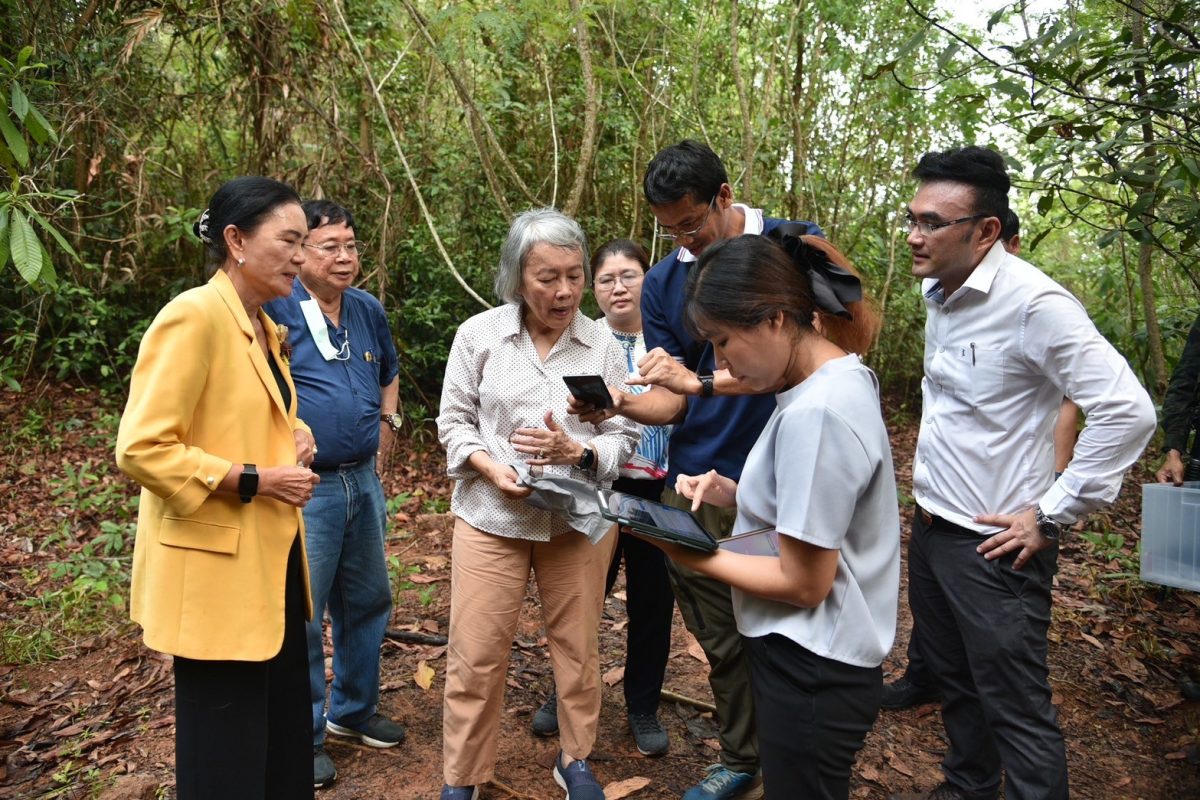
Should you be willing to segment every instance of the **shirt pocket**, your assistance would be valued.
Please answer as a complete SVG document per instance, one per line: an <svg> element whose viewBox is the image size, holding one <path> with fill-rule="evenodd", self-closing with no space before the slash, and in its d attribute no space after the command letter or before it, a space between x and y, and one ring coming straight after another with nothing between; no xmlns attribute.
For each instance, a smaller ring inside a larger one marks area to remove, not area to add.
<svg viewBox="0 0 1200 800"><path fill-rule="evenodd" d="M240 527L216 523L167 516L162 519L158 537L159 542L166 546L197 550L230 555L236 555L240 536Z"/></svg>
<svg viewBox="0 0 1200 800"><path fill-rule="evenodd" d="M965 374L965 398L973 407L979 407L1003 398L1005 387L1005 377L1008 354L1002 349L989 349L972 343L962 348Z"/></svg>

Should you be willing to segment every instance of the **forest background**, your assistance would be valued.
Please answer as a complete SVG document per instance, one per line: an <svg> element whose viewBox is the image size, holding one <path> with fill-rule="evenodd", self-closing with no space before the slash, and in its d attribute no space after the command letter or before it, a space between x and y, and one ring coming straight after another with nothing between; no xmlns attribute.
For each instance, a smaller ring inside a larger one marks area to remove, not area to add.
<svg viewBox="0 0 1200 800"><path fill-rule="evenodd" d="M815 220L860 269L884 311L885 329L867 361L880 376L895 442L910 454L918 407L925 311L899 222L914 185L908 173L923 151L973 143L994 146L1008 157L1027 258L1073 291L1159 402L1200 297L1200 5L1193 0L790 0L460 0L173 0L0 0L0 196L0 757L0 785L7 770L26 786L99 787L123 748L146 742L145 728L170 730L166 715L93 682L94 665L127 645L139 668L118 671L112 683L143 687L159 664L132 645L126 600L137 491L111 464L112 441L141 335L167 299L206 280L203 251L190 230L214 190L234 174L265 174L291 182L306 197L328 197L354 210L366 248L362 286L383 300L401 354L407 461L391 473L389 569L403 616L444 617L445 557L418 549L440 545L447 489L430 432L449 346L458 323L490 303L493 269L510 216L529 207L554 204L581 221L593 245L627 235L666 255L640 187L644 167L658 149L686 137L704 140L725 159L736 198L778 216ZM1137 484L1150 474L1137 464L1117 507L1090 520L1065 564L1056 602L1061 673L1087 678L1060 688L1079 748L1074 769L1119 798L1139 787L1173 787L1187 758L1200 759L1200 724L1170 683L1200 654L1196 595L1158 591L1137 581ZM863 761L862 777L883 786L915 774L894 760L940 747L935 736L920 746L885 737ZM88 706L67 691L87 686L110 699ZM908 457L897 460L902 507L906 497ZM1136 742L1117 748L1110 737L1134 728ZM159 775L169 775L170 740L164 737ZM1113 702L1130 718L1114 725ZM532 684L522 703L540 704Z"/></svg>
<svg viewBox="0 0 1200 800"><path fill-rule="evenodd" d="M593 244L628 235L665 254L639 186L644 166L658 149L687 136L705 141L726 159L736 197L780 216L815 220L866 275L887 322L870 362L903 407L917 403L924 313L898 217L913 188L908 172L922 152L970 142L996 146L1011 162L1027 257L1077 294L1100 329L1128 358L1158 400L1196 309L1200 168L1197 5L1173 0L1109 0L949 6L930 0L802 0L427 2L420 0L179 0L170 3L0 0L0 162L10 178L0 196L0 379L14 393L48 379L77 381L113 394L123 393L141 334L167 298L206 279L202 252L190 229L217 185L235 174L264 174L290 181L306 197L328 196L354 210L367 244L363 285L385 301L402 356L405 410L419 424L436 404L445 356L458 323L491 301L491 274L509 217L530 206L555 205L580 219Z"/></svg>

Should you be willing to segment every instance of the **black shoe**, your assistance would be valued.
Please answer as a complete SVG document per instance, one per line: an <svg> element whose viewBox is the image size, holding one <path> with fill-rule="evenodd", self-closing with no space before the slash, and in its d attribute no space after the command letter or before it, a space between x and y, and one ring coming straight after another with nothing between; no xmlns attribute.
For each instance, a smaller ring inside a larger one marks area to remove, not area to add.
<svg viewBox="0 0 1200 800"><path fill-rule="evenodd" d="M935 686L919 686L910 682L907 677L902 677L891 683L884 685L882 695L881 708L889 710L898 710L929 703L938 702L941 698L941 691Z"/></svg>
<svg viewBox="0 0 1200 800"><path fill-rule="evenodd" d="M531 729L534 734L541 737L548 737L556 735L559 731L559 726L557 716L557 699L556 692L552 692L547 701L534 713L531 724Z"/></svg>
<svg viewBox="0 0 1200 800"><path fill-rule="evenodd" d="M889 800L995 800L998 794L978 795L973 795L958 787L948 782L943 782L930 792L926 793L917 792L913 793L901 793L889 795Z"/></svg>
<svg viewBox="0 0 1200 800"><path fill-rule="evenodd" d="M655 714L632 714L628 714L628 722L636 743L637 748L642 755L656 757L666 754L669 750L669 736Z"/></svg>
<svg viewBox="0 0 1200 800"><path fill-rule="evenodd" d="M314 746L314 788L324 788L332 784L336 778L337 774L336 768L332 760L325 752L323 746Z"/></svg>
<svg viewBox="0 0 1200 800"><path fill-rule="evenodd" d="M376 713L362 723L353 726L337 724L331 720L326 721L326 730L330 733L343 737L357 739L368 746L376 748L389 748L397 745L404 741L406 729L381 714Z"/></svg>

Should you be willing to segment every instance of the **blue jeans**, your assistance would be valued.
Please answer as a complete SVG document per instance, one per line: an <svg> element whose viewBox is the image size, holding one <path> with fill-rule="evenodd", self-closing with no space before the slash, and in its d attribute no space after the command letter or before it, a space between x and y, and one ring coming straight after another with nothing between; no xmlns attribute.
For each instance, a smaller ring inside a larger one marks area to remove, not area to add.
<svg viewBox="0 0 1200 800"><path fill-rule="evenodd" d="M381 645L391 613L391 590L384 552L386 509L384 492L371 458L354 466L318 471L321 479L304 511L314 619L307 624L307 634L314 745L322 744L325 734L325 671L322 624L326 606L332 623L334 652L328 718L349 728L363 722L378 710Z"/></svg>

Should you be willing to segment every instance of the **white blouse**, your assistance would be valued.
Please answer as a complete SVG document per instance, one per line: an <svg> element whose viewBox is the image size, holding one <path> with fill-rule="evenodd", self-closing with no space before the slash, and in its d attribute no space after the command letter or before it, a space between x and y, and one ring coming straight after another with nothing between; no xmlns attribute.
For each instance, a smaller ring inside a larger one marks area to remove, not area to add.
<svg viewBox="0 0 1200 800"><path fill-rule="evenodd" d="M624 351L606 326L578 313L543 361L522 322L520 305L508 304L475 315L459 326L448 360L437 422L440 439L447 453L447 474L456 480L450 510L475 528L500 536L541 541L572 529L564 519L505 495L467 463L472 453L482 450L498 463L513 464L525 459L508 441L518 427L544 427L544 414L551 409L556 423L574 440L592 445L598 456L593 470L585 471L569 466L546 466L546 474L568 476L609 485L638 443L638 426L626 418L617 416L595 426L567 413L569 393L562 377L570 375L600 375L608 386L623 386L627 374Z"/></svg>

